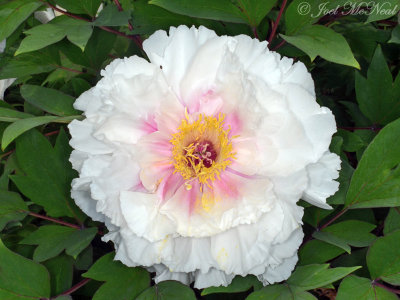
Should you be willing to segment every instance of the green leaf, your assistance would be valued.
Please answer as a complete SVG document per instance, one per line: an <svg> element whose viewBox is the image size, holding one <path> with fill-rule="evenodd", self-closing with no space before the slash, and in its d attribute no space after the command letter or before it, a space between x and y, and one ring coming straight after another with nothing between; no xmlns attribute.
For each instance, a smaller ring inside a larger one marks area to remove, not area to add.
<svg viewBox="0 0 400 300"><path fill-rule="evenodd" d="M22 96L26 101L39 108L49 113L61 116L65 116L78 115L80 111L78 111L73 108L74 98L57 90L38 86L25 84L21 87L20 91Z"/></svg>
<svg viewBox="0 0 400 300"><path fill-rule="evenodd" d="M347 195L346 202L346 206L350 208L387 207L400 206L400 169L399 165L400 161L400 144L398 140L400 129L400 119L393 122L382 129L366 149L353 175Z"/></svg>
<svg viewBox="0 0 400 300"><path fill-rule="evenodd" d="M51 292L52 295L57 295L67 290L72 286L73 274L73 260L71 257L64 255L59 255L49 260L44 263L50 274Z"/></svg>
<svg viewBox="0 0 400 300"><path fill-rule="evenodd" d="M84 52L84 56L88 61L91 67L98 69L100 69L105 60L108 58L108 55L111 51L115 42L116 35L105 31L100 29L98 29L93 31L93 33L86 46Z"/></svg>
<svg viewBox="0 0 400 300"><path fill-rule="evenodd" d="M246 23L247 21L246 16L242 13L238 7L234 5L231 1L227 0L220 0L218 1L210 0L152 0L148 2L151 4L156 5L175 13L189 16L194 17L223 21L238 23Z"/></svg>
<svg viewBox="0 0 400 300"><path fill-rule="evenodd" d="M306 53L312 61L318 56L335 63L351 66L359 69L360 67L358 63L355 59L347 42L343 36L329 28L321 25L312 25L304 28L295 35L289 36L280 34L287 42L295 46Z"/></svg>
<svg viewBox="0 0 400 300"><path fill-rule="evenodd" d="M141 268L130 268L117 261L113 261L114 253L109 253L98 259L92 267L85 273L81 275L84 277L100 281L106 281L96 292L93 297L93 300L126 299L138 299L137 296L150 285L150 280L149 273ZM178 298L182 300L186 298Z"/></svg>
<svg viewBox="0 0 400 300"><path fill-rule="evenodd" d="M344 250L348 253L351 253L351 249L347 242L346 241L342 239L342 238L328 232L319 231L315 231L312 236L316 239L323 241L336 246L343 249Z"/></svg>
<svg viewBox="0 0 400 300"><path fill-rule="evenodd" d="M42 134L35 130L32 130L19 137L16 144L16 152L18 162L26 176L20 175L14 175L10 176L11 180L16 184L20 191L32 201L44 207L48 215L56 217L65 216L74 217L83 221L84 215L76 206L74 202L70 197L70 184L74 176L71 165L68 161L70 150L68 143L65 142L66 138L61 138L63 133L60 134L54 149L50 143ZM64 149L65 153L62 158L59 149L60 148ZM59 144L63 147L58 146Z"/></svg>
<svg viewBox="0 0 400 300"><path fill-rule="evenodd" d="M368 246L376 239L375 235L370 233L376 226L372 224L366 222L355 220L348 220L341 222L337 223L323 229L323 232L329 233L344 240L349 245L357 247L364 247Z"/></svg>
<svg viewBox="0 0 400 300"><path fill-rule="evenodd" d="M367 22L373 22L375 21L387 19L395 15L400 9L400 5L399 0L384 0L386 1L372 2L372 6L369 14L368 17ZM371 6L370 2L368 5L370 5Z"/></svg>
<svg viewBox="0 0 400 300"><path fill-rule="evenodd" d="M47 72L54 70L57 66L49 57L42 54L38 52L28 53L20 55L5 63L0 69L0 79L15 78L19 78L36 74Z"/></svg>
<svg viewBox="0 0 400 300"><path fill-rule="evenodd" d="M357 99L360 109L373 123L385 125L400 117L400 75L398 75L394 83L393 82L392 75L384 57L380 46L378 46L376 50L368 70L367 79L361 76L359 72L356 72L356 89Z"/></svg>
<svg viewBox="0 0 400 300"><path fill-rule="evenodd" d="M34 51L55 43L61 40L65 37L65 33L64 28L56 25L50 24L45 24L34 27L30 30L23 32L29 36L23 39L19 47L15 53L17 55L28 52Z"/></svg>
<svg viewBox="0 0 400 300"><path fill-rule="evenodd" d="M400 230L399 230L377 239L371 246L367 255L367 265L370 272L372 278L375 279L379 278L393 285L400 285L400 249L399 245L400 237Z"/></svg>
<svg viewBox="0 0 400 300"><path fill-rule="evenodd" d="M168 30L170 26L174 26L185 25L190 26L193 22L192 18L182 15L175 14L158 6L149 4L148 5L147 0L143 0L141 1L136 1L135 3L132 22L133 28L132 34L151 34L157 30L163 29L164 30Z"/></svg>
<svg viewBox="0 0 400 300"><path fill-rule="evenodd" d="M196 297L192 289L185 285L177 281L163 281L147 289L134 300L167 300L171 299L188 300L195 300Z"/></svg>
<svg viewBox="0 0 400 300"><path fill-rule="evenodd" d="M0 231L11 221L18 221L23 219L27 215L28 208L26 204L18 193L13 192L9 191L0 190Z"/></svg>
<svg viewBox="0 0 400 300"><path fill-rule="evenodd" d="M95 16L97 12L102 1L103 0L79 0L75 1L67 0L55 0L56 3L63 8L68 11L75 14L87 14L93 17Z"/></svg>
<svg viewBox="0 0 400 300"><path fill-rule="evenodd" d="M277 0L242 0L238 2L238 4L247 18L249 24L253 27L257 27L265 16L267 15L274 6L276 4Z"/></svg>
<svg viewBox="0 0 400 300"><path fill-rule="evenodd" d="M52 122L63 123L68 123L75 119L80 118L80 116L59 117L53 116L43 116L39 117L26 118L16 121L8 126L5 130L3 134L2 141L2 149L4 150L12 141L25 132L35 127Z"/></svg>
<svg viewBox="0 0 400 300"><path fill-rule="evenodd" d="M251 275L244 277L238 275L232 280L231 284L225 287L224 286L204 288L201 294L203 296L210 294L217 293L233 293L244 292L254 287L254 289L258 289L262 287L262 285L260 281L255 276Z"/></svg>
<svg viewBox="0 0 400 300"><path fill-rule="evenodd" d="M296 287L284 284L276 285L270 285L265 287L258 291L251 293L245 300L314 300L318 299L311 294L300 289Z"/></svg>
<svg viewBox="0 0 400 300"><path fill-rule="evenodd" d="M380 287L373 285L371 279L364 278L351 275L342 280L337 293L336 300L351 300L355 299L360 300L398 300L398 297L394 294Z"/></svg>
<svg viewBox="0 0 400 300"><path fill-rule="evenodd" d="M398 25L393 29L392 33L391 38L388 42L389 43L393 43L400 44L400 25Z"/></svg>
<svg viewBox="0 0 400 300"><path fill-rule="evenodd" d="M333 204L344 204L350 183L354 170L347 161L342 160L341 165L341 169L339 173L339 178L336 180L340 183L339 188L339 190L332 196L327 200L328 204L332 205Z"/></svg>
<svg viewBox="0 0 400 300"><path fill-rule="evenodd" d="M26 296L34 298L46 298L50 297L50 281L49 274L45 267L35 262L13 252L6 248L2 241L0 241L0 296L2 291L21 296ZM2 299L8 299L7 297Z"/></svg>
<svg viewBox="0 0 400 300"><path fill-rule="evenodd" d="M356 134L347 130L339 129L337 134L343 138L343 150L349 152L355 152L364 147L368 145Z"/></svg>
<svg viewBox="0 0 400 300"><path fill-rule="evenodd" d="M322 241L316 240L311 240L302 246L299 251L299 265L304 265L316 263L324 263L340 255L345 252L344 250L331 244Z"/></svg>
<svg viewBox="0 0 400 300"><path fill-rule="evenodd" d="M318 4L319 6L319 0L295 0L290 3L285 11L285 15L286 35L293 35L302 28L313 23L317 20L319 13Z"/></svg>
<svg viewBox="0 0 400 300"><path fill-rule="evenodd" d="M320 265L315 264L309 265L297 267L295 271L287 281L290 285L295 286L301 289L305 290L309 290L322 287L329 284L334 282L346 276L351 273L360 268L361 267L348 267L329 268L329 264L324 264Z"/></svg>
<svg viewBox="0 0 400 300"><path fill-rule="evenodd" d="M60 16L51 21L51 23L40 25L24 32L24 33L28 35L21 43L15 54L16 55L37 50L60 41L65 37L80 48L83 51L91 35L93 30L90 23L80 20L72 19L65 16Z"/></svg>
<svg viewBox="0 0 400 300"><path fill-rule="evenodd" d="M391 208L385 220L384 225L384 229L383 231L385 235L397 230L400 229L400 210L397 206L396 208Z"/></svg>
<svg viewBox="0 0 400 300"><path fill-rule="evenodd" d="M0 107L0 121L5 122L12 122L16 121L20 119L26 118L33 117L33 115L15 110L13 109L4 108Z"/></svg>
<svg viewBox="0 0 400 300"><path fill-rule="evenodd" d="M14 0L16 1L11 1L5 5L0 6L0 41L8 37L17 29L19 25L27 19L34 11L42 5L42 3L37 1L31 0Z"/></svg>
<svg viewBox="0 0 400 300"><path fill-rule="evenodd" d="M100 13L98 17L96 19L92 24L96 26L122 26L127 25L130 18L130 13L125 11L119 11L117 7L114 5L107 5Z"/></svg>
<svg viewBox="0 0 400 300"><path fill-rule="evenodd" d="M57 256L65 249L67 253L75 258L81 251L85 249L97 233L97 228L89 228L80 230L64 226L54 225L46 225L41 227L20 242L21 244L38 245L34 253L33 258L36 261L41 262Z"/></svg>

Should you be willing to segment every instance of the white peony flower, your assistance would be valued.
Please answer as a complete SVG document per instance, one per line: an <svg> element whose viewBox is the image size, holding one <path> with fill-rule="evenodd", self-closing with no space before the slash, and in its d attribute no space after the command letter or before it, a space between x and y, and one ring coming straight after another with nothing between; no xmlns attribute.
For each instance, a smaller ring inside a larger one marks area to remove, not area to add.
<svg viewBox="0 0 400 300"><path fill-rule="evenodd" d="M151 62L137 56L115 60L102 71L102 78L95 87L82 94L75 103L75 108L83 111L86 119L72 122L69 126L73 150L70 160L81 176L72 182L72 196L81 209L95 220L105 222L110 232L102 239L115 242L116 258L129 266L145 266L156 273L156 282L172 279L201 288L229 284L235 275L255 274L265 285L281 281L289 277L297 261L297 250L303 239L302 224L303 209L296 204L300 198L320 207L327 208L326 199L338 189L337 177L340 166L339 157L328 150L332 135L336 130L335 120L330 110L316 104L313 80L303 64L269 51L266 43L244 35L219 37L209 29L180 26L167 32L158 30L142 44Z"/></svg>

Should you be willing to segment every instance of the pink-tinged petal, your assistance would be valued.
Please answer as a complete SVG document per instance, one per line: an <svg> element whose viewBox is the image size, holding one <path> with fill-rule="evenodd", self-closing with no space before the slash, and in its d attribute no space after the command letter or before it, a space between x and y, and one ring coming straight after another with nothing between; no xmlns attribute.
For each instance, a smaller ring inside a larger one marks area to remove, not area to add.
<svg viewBox="0 0 400 300"><path fill-rule="evenodd" d="M229 136L230 138L233 136L240 135L242 128L242 123L238 112L232 112L225 116L224 129L226 129L230 128Z"/></svg>
<svg viewBox="0 0 400 300"><path fill-rule="evenodd" d="M173 173L174 167L171 159L172 157L172 146L166 135L160 132L154 132L140 139L137 145L139 150L137 154L138 156L138 162L141 168L140 177L142 183L147 190L154 192L163 179Z"/></svg>
<svg viewBox="0 0 400 300"><path fill-rule="evenodd" d="M183 178L182 177L179 173L170 173L168 176L163 179L158 187L157 192L157 193L160 198L162 202L166 201L174 195L179 188L180 187L181 187L184 182Z"/></svg>
<svg viewBox="0 0 400 300"><path fill-rule="evenodd" d="M217 116L220 112L223 105L223 99L217 95L211 88L209 90L197 96L193 96L189 102L188 100L187 107L188 113L193 114L197 113L202 114L209 116Z"/></svg>
<svg viewBox="0 0 400 300"><path fill-rule="evenodd" d="M181 120L185 118L185 109L183 105L175 98L171 98L163 99L155 115L155 121L157 125L158 130L166 134L170 135L176 132L181 122Z"/></svg>
<svg viewBox="0 0 400 300"><path fill-rule="evenodd" d="M219 194L220 196L224 198L235 199L239 198L239 194L238 185L241 185L240 180L238 177L234 178L234 176L229 176L229 173L225 172L224 172L220 175L220 179L213 182L213 186L215 190L215 193Z"/></svg>
<svg viewBox="0 0 400 300"><path fill-rule="evenodd" d="M158 131L157 124L155 121L155 117L156 116L153 115L149 116L145 119L142 122L140 129L147 134L148 134Z"/></svg>

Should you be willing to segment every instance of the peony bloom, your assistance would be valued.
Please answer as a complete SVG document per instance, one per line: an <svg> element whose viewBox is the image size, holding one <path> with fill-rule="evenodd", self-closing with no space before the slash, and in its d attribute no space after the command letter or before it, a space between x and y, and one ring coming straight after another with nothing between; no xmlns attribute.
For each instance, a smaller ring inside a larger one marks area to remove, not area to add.
<svg viewBox="0 0 400 300"><path fill-rule="evenodd" d="M83 111L86 118L82 121L73 121L69 126L73 150L70 160L81 176L72 182L72 196L81 209L95 220L105 222L110 232L102 239L115 242L116 258L129 266L144 266L156 273L156 282L172 279L200 288L229 284L235 275L255 274L265 285L281 281L289 277L297 261L297 250L302 241L303 233L301 228L303 211L296 203L300 198L327 209L326 198L337 190L339 184L332 179L338 178L339 158L328 150L332 135L336 130L335 120L330 110L316 104L313 80L303 64L269 51L266 43L244 35L219 37L209 29L181 26L168 31L157 31L144 42L143 46L150 62L137 56L115 60L102 71L102 78L95 87L81 95L74 104L76 108Z"/></svg>

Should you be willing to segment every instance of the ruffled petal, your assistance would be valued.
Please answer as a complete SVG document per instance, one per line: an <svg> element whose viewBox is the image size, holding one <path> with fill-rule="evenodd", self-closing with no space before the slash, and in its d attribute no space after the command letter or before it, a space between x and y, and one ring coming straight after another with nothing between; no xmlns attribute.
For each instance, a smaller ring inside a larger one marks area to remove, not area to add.
<svg viewBox="0 0 400 300"><path fill-rule="evenodd" d="M339 183L333 179L338 179L341 162L339 157L335 154L328 152L326 152L320 159L317 163L311 164L307 166L307 171L309 180L308 185L306 189L303 194L302 199L316 206L327 209L331 209L331 207L326 203L326 199L337 191L339 187Z"/></svg>

